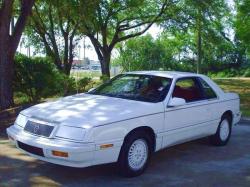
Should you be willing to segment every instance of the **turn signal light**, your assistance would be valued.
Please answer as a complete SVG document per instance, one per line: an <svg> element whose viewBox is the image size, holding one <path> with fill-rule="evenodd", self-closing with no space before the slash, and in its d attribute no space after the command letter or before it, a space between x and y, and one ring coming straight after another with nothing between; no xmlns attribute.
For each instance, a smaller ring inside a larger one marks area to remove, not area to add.
<svg viewBox="0 0 250 187"><path fill-rule="evenodd" d="M108 148L113 147L113 144L104 144L100 146L100 149L104 149Z"/></svg>
<svg viewBox="0 0 250 187"><path fill-rule="evenodd" d="M52 150L52 155L60 157L68 157L68 153L66 152L64 152Z"/></svg>

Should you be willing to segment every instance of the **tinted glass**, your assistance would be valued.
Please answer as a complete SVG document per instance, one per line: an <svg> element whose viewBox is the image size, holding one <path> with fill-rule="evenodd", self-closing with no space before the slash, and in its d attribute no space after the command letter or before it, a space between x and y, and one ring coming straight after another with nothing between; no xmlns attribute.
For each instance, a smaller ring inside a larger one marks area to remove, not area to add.
<svg viewBox="0 0 250 187"><path fill-rule="evenodd" d="M203 90L204 94L206 98L206 99L210 99L217 98L217 96L213 90L208 84L207 82L200 78L201 79L199 79Z"/></svg>
<svg viewBox="0 0 250 187"><path fill-rule="evenodd" d="M172 97L177 97L182 98L186 100L186 102L191 102L201 100L204 98L200 89L200 87L196 79L194 78L184 78L186 79L181 79L177 81L173 92Z"/></svg>
<svg viewBox="0 0 250 187"><path fill-rule="evenodd" d="M120 75L112 79L107 83L102 85L96 89L90 92L88 92L88 94L92 94L101 95L120 98L135 100L149 102L158 102L163 101L167 94L169 90L171 83L171 79L163 77L147 75L127 74L123 74L125 75Z"/></svg>

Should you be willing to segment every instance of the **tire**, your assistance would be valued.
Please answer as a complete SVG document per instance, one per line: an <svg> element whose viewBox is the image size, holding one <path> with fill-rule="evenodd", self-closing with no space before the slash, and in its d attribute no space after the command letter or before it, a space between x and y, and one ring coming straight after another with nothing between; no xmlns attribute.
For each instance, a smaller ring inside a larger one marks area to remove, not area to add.
<svg viewBox="0 0 250 187"><path fill-rule="evenodd" d="M135 177L140 175L144 172L147 167L153 151L153 142L152 137L149 136L146 132L142 131L137 131L127 137L124 142L120 153L118 162L119 170L120 174L126 177Z"/></svg>
<svg viewBox="0 0 250 187"><path fill-rule="evenodd" d="M228 115L223 115L219 125L217 129L217 130L216 134L211 136L210 139L212 144L216 146L223 146L227 144L231 136L232 126L232 118Z"/></svg>

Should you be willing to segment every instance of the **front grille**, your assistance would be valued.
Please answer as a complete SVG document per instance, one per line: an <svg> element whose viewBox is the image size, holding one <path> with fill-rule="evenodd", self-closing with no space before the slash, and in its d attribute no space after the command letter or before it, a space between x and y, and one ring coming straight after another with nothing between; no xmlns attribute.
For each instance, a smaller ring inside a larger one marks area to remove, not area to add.
<svg viewBox="0 0 250 187"><path fill-rule="evenodd" d="M32 154L44 157L43 149L41 148L36 147L23 143L18 141L17 144L18 142L18 147L23 150L28 152Z"/></svg>
<svg viewBox="0 0 250 187"><path fill-rule="evenodd" d="M47 125L38 123L32 121L28 121L25 126L24 130L31 133L42 136L49 137L54 128L54 126Z"/></svg>

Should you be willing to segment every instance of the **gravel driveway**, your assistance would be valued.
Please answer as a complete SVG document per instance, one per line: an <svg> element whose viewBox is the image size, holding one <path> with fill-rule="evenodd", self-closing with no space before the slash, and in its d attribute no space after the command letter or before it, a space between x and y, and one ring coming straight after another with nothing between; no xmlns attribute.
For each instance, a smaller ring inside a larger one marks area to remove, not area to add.
<svg viewBox="0 0 250 187"><path fill-rule="evenodd" d="M241 186L250 186L250 124L242 123L233 128L232 138L228 145L224 147L215 147L210 145L208 139L203 139L172 147L156 153L153 157L150 165L145 174L139 177L129 179L120 177L117 173L116 167L112 164L80 169L59 166L36 160L22 153L11 145L5 137L1 137L0 142L0 186L75 186L112 187L118 187L123 186L136 187L143 186L147 187L166 186L216 186L220 187Z"/></svg>

